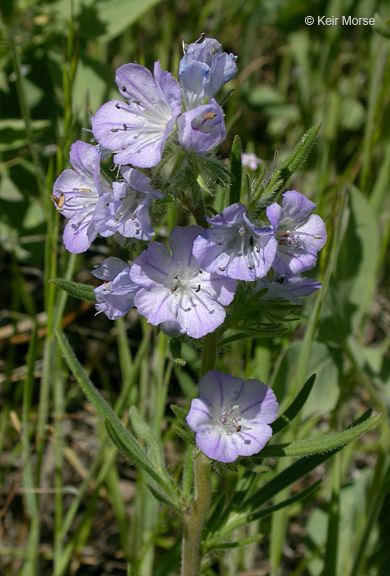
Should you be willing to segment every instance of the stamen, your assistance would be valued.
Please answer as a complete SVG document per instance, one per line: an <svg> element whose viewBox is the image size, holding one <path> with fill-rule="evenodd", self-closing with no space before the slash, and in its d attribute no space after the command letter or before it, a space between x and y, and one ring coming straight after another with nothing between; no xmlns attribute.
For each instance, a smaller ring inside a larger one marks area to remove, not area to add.
<svg viewBox="0 0 390 576"><path fill-rule="evenodd" d="M322 236L317 234L316 234L312 236L314 237L312 238L317 239L322 239Z"/></svg>
<svg viewBox="0 0 390 576"><path fill-rule="evenodd" d="M196 294L197 293L200 291L201 287L201 286L199 283L197 287L195 290Z"/></svg>
<svg viewBox="0 0 390 576"><path fill-rule="evenodd" d="M204 115L204 118L205 120L212 119L218 114L215 112L209 112Z"/></svg>
<svg viewBox="0 0 390 576"><path fill-rule="evenodd" d="M61 192L59 199L57 196L53 195L51 195L51 199L55 202L56 205L58 210L61 211L63 208L65 201L65 195Z"/></svg>

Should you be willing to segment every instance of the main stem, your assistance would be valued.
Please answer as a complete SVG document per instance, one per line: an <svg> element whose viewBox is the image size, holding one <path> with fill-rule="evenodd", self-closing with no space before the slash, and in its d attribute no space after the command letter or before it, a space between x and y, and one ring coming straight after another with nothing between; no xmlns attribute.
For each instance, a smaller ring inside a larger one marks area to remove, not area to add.
<svg viewBox="0 0 390 576"><path fill-rule="evenodd" d="M204 525L209 510L211 499L211 470L210 463L207 457L200 453L195 459L194 466L195 497L191 508L185 516L184 523L182 550L182 576L199 576L201 563L201 544ZM210 370L215 369L217 348L217 338L215 332L207 335L204 339L202 358L201 376Z"/></svg>

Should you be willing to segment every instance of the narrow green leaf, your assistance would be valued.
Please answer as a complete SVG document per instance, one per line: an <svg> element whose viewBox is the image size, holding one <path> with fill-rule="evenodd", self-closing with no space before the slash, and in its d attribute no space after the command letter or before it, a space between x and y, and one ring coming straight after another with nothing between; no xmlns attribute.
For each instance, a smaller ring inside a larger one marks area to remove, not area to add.
<svg viewBox="0 0 390 576"><path fill-rule="evenodd" d="M175 503L163 494L157 490L149 483L147 483L146 486L148 490L149 490L156 500L169 507L174 509L176 512L180 512L181 514L181 511Z"/></svg>
<svg viewBox="0 0 390 576"><path fill-rule="evenodd" d="M251 522L256 521L273 514L273 513L290 506L305 499L317 490L321 484L321 480L318 480L307 488L276 504L251 513L241 513L233 514L221 531L221 534L226 535L232 531Z"/></svg>
<svg viewBox="0 0 390 576"><path fill-rule="evenodd" d="M130 415L131 423L138 438L143 440L146 445L148 455L155 465L163 470L165 464L162 445L157 435L142 416L136 406L131 406L129 413Z"/></svg>
<svg viewBox="0 0 390 576"><path fill-rule="evenodd" d="M63 290L72 296L79 299L91 302L96 303L96 298L93 290L93 286L88 285L72 281L59 278L53 278L48 281L53 284L57 287Z"/></svg>
<svg viewBox="0 0 390 576"><path fill-rule="evenodd" d="M267 446L261 451L261 456L254 458L255 462L258 458L271 457L298 457L322 453L340 448L348 444L362 435L377 424L382 414L376 414L368 420L357 425L353 425L349 428L339 433L331 434L314 438L299 440L294 442Z"/></svg>
<svg viewBox="0 0 390 576"><path fill-rule="evenodd" d="M250 208L251 215L256 218L262 214L268 206L277 200L286 187L292 176L302 165L308 156L316 140L321 124L316 124L305 133L290 154L273 173L264 187L260 187Z"/></svg>
<svg viewBox="0 0 390 576"><path fill-rule="evenodd" d="M171 403L170 407L173 412L180 422L182 424L186 424L186 418L188 414L188 411L181 407L177 405Z"/></svg>
<svg viewBox="0 0 390 576"><path fill-rule="evenodd" d="M230 163L231 169L230 195L229 202L230 205L239 202L241 197L242 171L242 161L241 157L242 149L241 140L237 134L234 138L231 153Z"/></svg>
<svg viewBox="0 0 390 576"><path fill-rule="evenodd" d="M281 431L284 427L288 425L297 415L303 407L307 400L313 387L316 378L316 374L313 374L307 381L304 385L301 390L285 412L271 425L274 434Z"/></svg>
<svg viewBox="0 0 390 576"><path fill-rule="evenodd" d="M119 418L108 404L89 378L81 365L78 361L68 341L63 333L58 330L54 330L61 350L70 369L87 397L102 418L109 423L108 426L117 440L116 445L120 444L122 452L133 462L145 470L156 483L166 492L168 496L174 499L176 494L176 490L172 480L167 476L163 479L158 471L156 471L154 465L139 444L136 439L123 425Z"/></svg>
<svg viewBox="0 0 390 576"><path fill-rule="evenodd" d="M338 451L344 446L342 445L337 448L326 452L302 458L285 469L276 476L268 483L257 491L240 505L241 509L255 509L264 504L285 488L291 485L299 479L333 456ZM372 418L369 418L371 412L369 410L352 425L356 428L367 421L372 422ZM376 424L379 416L373 418ZM244 460L240 463L244 464Z"/></svg>
<svg viewBox="0 0 390 576"><path fill-rule="evenodd" d="M257 534L254 536L242 539L238 541L232 541L214 540L209 542L205 544L205 549L208 553L213 550L230 549L240 548L260 541L265 536L262 534Z"/></svg>

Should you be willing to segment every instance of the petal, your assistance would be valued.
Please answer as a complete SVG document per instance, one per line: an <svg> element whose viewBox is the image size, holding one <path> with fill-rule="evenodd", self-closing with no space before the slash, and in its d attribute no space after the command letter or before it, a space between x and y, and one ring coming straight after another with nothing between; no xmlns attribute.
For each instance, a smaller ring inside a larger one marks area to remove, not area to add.
<svg viewBox="0 0 390 576"><path fill-rule="evenodd" d="M213 300L206 296L186 296L182 297L173 293L174 301L171 303L175 310L176 320L179 325L182 332L193 338L198 339L213 331L223 323L226 316L225 310Z"/></svg>
<svg viewBox="0 0 390 576"><path fill-rule="evenodd" d="M223 112L215 100L211 100L211 104L197 107L180 115L177 120L178 134L179 143L185 148L198 154L203 155L207 154L224 140L226 136L226 130L223 116Z"/></svg>
<svg viewBox="0 0 390 576"><path fill-rule="evenodd" d="M250 456L261 451L272 436L272 428L265 424L258 424L250 427L250 430L245 429L233 435L235 440L239 456Z"/></svg>
<svg viewBox="0 0 390 576"><path fill-rule="evenodd" d="M170 276L169 272L171 267L171 259L167 247L161 243L155 242L151 242L148 247L133 263L131 267L131 278L136 284L146 288L150 287L151 288L158 284L165 286L170 284Z"/></svg>
<svg viewBox="0 0 390 576"><path fill-rule="evenodd" d="M126 100L139 102L142 107L152 110L162 101L166 101L161 89L157 84L152 74L146 67L134 63L130 63L121 66L116 72L116 82L120 93Z"/></svg>
<svg viewBox="0 0 390 576"><path fill-rule="evenodd" d="M90 246L97 235L97 233L91 222L91 219L86 217L84 220L77 220L74 218L69 219L65 227L63 235L63 240L66 248L69 252L78 254L86 251Z"/></svg>
<svg viewBox="0 0 390 576"><path fill-rule="evenodd" d="M266 215L270 221L274 232L275 234L278 228L279 224L279 222L281 217L282 209L280 205L275 202L266 208Z"/></svg>
<svg viewBox="0 0 390 576"><path fill-rule="evenodd" d="M146 175L139 171L133 168L129 167L121 167L121 174L130 187L136 190L145 194L149 194L157 198L162 198L163 194L159 191L155 190L150 183L150 179Z"/></svg>
<svg viewBox="0 0 390 576"><path fill-rule="evenodd" d="M195 259L192 254L193 245L194 241L204 229L200 226L188 226L184 227L180 226L175 226L171 231L169 237L169 243L173 258L188 267L191 265L196 266Z"/></svg>
<svg viewBox="0 0 390 576"><path fill-rule="evenodd" d="M282 216L283 220L293 220L295 221L299 218L300 221L306 220L315 208L316 204L308 199L306 196L294 190L285 192L283 195L282 210Z"/></svg>
<svg viewBox="0 0 390 576"><path fill-rule="evenodd" d="M112 151L118 151L113 160L118 164L132 164L143 168L155 166L161 158L166 122L153 115L142 114L136 105L129 105L119 101L110 101L100 107L92 118L92 128L94 136L101 145Z"/></svg>
<svg viewBox="0 0 390 576"><path fill-rule="evenodd" d="M154 65L154 75L157 83L160 87L165 99L169 106L173 117L176 118L176 116L180 114L181 110L181 92L180 85L173 77L169 72L161 70L160 62L156 61Z"/></svg>
<svg viewBox="0 0 390 576"><path fill-rule="evenodd" d="M208 457L221 462L227 463L235 461L239 454L236 442L235 435L228 435L223 432L219 432L218 428L212 429L205 428L198 431L196 435L196 442L202 452Z"/></svg>
<svg viewBox="0 0 390 576"><path fill-rule="evenodd" d="M126 268L130 268L127 263L120 259L115 257L109 257L101 262L91 273L93 275L97 278L107 281L111 281Z"/></svg>
<svg viewBox="0 0 390 576"><path fill-rule="evenodd" d="M76 172L80 175L90 180L90 183L94 183L95 168L100 159L100 155L96 146L81 141L77 141L71 145L70 152L70 162Z"/></svg>
<svg viewBox="0 0 390 576"><path fill-rule="evenodd" d="M135 297L135 305L139 314L145 317L149 323L155 326L164 322L177 321L171 309L170 302L170 297L171 295L168 289L164 287L155 286L150 289L141 288L137 293Z"/></svg>
<svg viewBox="0 0 390 576"><path fill-rule="evenodd" d="M210 274L207 272L203 272L202 281L202 290L207 290L208 294L224 306L229 305L233 300L236 288L236 280L222 276L218 274Z"/></svg>
<svg viewBox="0 0 390 576"><path fill-rule="evenodd" d="M260 381L252 379L246 380L238 400L240 408L239 410L240 414L244 419L258 422L256 423L268 424L274 421L276 417L278 408L278 403L275 395L271 388L270 388Z"/></svg>
<svg viewBox="0 0 390 576"><path fill-rule="evenodd" d="M197 431L200 426L212 424L213 418L211 414L207 404L201 398L197 398L192 400L191 407L189 412L186 418L187 423L192 430Z"/></svg>
<svg viewBox="0 0 390 576"><path fill-rule="evenodd" d="M237 378L217 370L209 370L200 380L198 388L200 397L207 402L213 412L223 407L230 408L235 405L243 387L244 382L241 378Z"/></svg>

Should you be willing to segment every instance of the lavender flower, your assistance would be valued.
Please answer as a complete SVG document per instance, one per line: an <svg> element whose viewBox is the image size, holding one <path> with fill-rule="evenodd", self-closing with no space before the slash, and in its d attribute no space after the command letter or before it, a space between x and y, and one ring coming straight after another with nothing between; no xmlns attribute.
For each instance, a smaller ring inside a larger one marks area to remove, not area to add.
<svg viewBox="0 0 390 576"><path fill-rule="evenodd" d="M271 223L278 242L277 253L272 267L281 276L295 276L301 272L314 267L317 259L317 253L325 244L327 237L325 225L322 219L317 215L310 215L316 205L299 192L292 190L284 193L282 207L275 202L267 208L266 213Z"/></svg>
<svg viewBox="0 0 390 576"><path fill-rule="evenodd" d="M310 295L310 294L321 288L321 283L311 278L303 277L293 277L289 278L276 276L275 281L271 282L266 278L259 279L256 283L256 289L262 290L267 288L267 292L261 297L267 300L282 299L294 302L299 305L302 305L302 301L298 298Z"/></svg>
<svg viewBox="0 0 390 576"><path fill-rule="evenodd" d="M142 240L150 240L154 234L149 217L149 209L150 201L154 198L161 198L162 194L150 186L150 179L135 169L126 167L122 167L121 171L124 181L113 183L113 193L107 192L100 197L96 210L95 220L98 231L103 237L111 236L117 233L126 238L136 238Z"/></svg>
<svg viewBox="0 0 390 576"><path fill-rule="evenodd" d="M95 211L100 194L111 194L111 186L100 171L100 155L99 148L78 140L72 144L70 151L70 162L75 170L67 169L62 172L55 182L53 188L53 193L51 197L58 211L69 219L64 230L63 239L66 249L73 253L81 253L87 250L97 235L95 216Z"/></svg>
<svg viewBox="0 0 390 576"><path fill-rule="evenodd" d="M253 153L243 153L241 154L242 166L246 166L252 170L257 170L257 168L264 162Z"/></svg>
<svg viewBox="0 0 390 576"><path fill-rule="evenodd" d="M197 107L180 115L177 121L179 142L183 147L200 155L204 155L208 153L225 139L226 135L226 131L224 122L223 111L213 98L210 104Z"/></svg>
<svg viewBox="0 0 390 576"><path fill-rule="evenodd" d="M205 38L203 34L197 42L188 45L184 47L184 55L179 64L179 75L183 90L183 96L186 108L190 109L203 104L206 98L209 99L216 95L223 85L225 83L234 77L237 72L237 68L236 64L237 56L223 52L222 46L217 40L210 38Z"/></svg>
<svg viewBox="0 0 390 576"><path fill-rule="evenodd" d="M252 281L265 275L271 267L276 253L277 243L270 227L261 228L252 224L247 217L245 206L239 202L228 207L220 214L210 219L209 222L213 227L202 232L200 236L194 241L194 254L200 266L209 272L214 272L231 278Z"/></svg>
<svg viewBox="0 0 390 576"><path fill-rule="evenodd" d="M156 62L154 66L154 78L149 70L138 64L125 64L116 71L116 82L120 92L128 103L117 100L110 101L101 106L92 118L92 127L95 138L102 146L116 153L114 157L114 163L124 165L131 164L138 167L153 167L159 163L167 136L174 128L176 118L181 110L181 93L180 86L170 73L161 70L160 63Z"/></svg>
<svg viewBox="0 0 390 576"><path fill-rule="evenodd" d="M194 338L200 338L213 331L222 324L225 318L224 306L229 305L234 296L236 282L215 274L211 274L200 269L199 265L192 253L193 241L203 229L199 226L177 227L170 232L169 243L172 255L170 255L166 246L157 242L151 242L148 247L133 263L131 269L131 280L140 287L135 297L135 304L139 313L147 318L148 322L153 325L163 324L169 328Z"/></svg>
<svg viewBox="0 0 390 576"><path fill-rule="evenodd" d="M196 441L201 451L210 458L226 463L235 461L240 456L250 456L261 451L272 435L272 428L268 425L275 420L278 408L278 403L272 390L260 381L252 379L246 381L215 370L206 373L199 382L199 398L193 400L190 411L187 417L187 422L191 429L196 432Z"/></svg>
<svg viewBox="0 0 390 576"><path fill-rule="evenodd" d="M130 266L118 258L112 257L108 257L91 273L96 277L106 282L93 290L98 303L95 306L98 313L103 312L110 320L114 320L126 314L134 305L134 297L139 288L132 281L130 277Z"/></svg>

